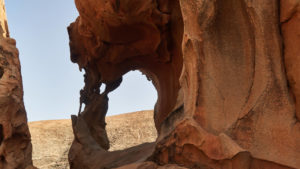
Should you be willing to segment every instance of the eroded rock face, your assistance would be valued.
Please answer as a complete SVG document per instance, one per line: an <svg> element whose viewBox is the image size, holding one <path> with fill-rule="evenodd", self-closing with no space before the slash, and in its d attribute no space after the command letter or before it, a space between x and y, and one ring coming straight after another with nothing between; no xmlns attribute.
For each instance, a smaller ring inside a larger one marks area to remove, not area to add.
<svg viewBox="0 0 300 169"><path fill-rule="evenodd" d="M263 160L282 165L296 168L300 165L299 152L295 151L300 145L300 136L299 123L295 117L295 105L289 94L282 56L279 25L279 3L275 1L235 1L231 0L219 1L187 1L181 0L181 6L185 29L183 44L184 67L181 82L184 93L184 120L176 126L172 137L165 139L159 144L162 149L157 152L162 156L157 160L163 163L167 163L171 160L187 165L191 165L196 163L214 168L225 167L227 159L233 159L228 163L234 168L242 168L234 164L234 158L248 159L248 164L243 164L244 168L251 168L255 159ZM201 154L208 159L201 161L196 160ZM170 147L177 147L178 151L172 152ZM243 152L249 153L248 157L241 157ZM209 161L213 159L216 163ZM185 158L188 154L189 158Z"/></svg>
<svg viewBox="0 0 300 169"><path fill-rule="evenodd" d="M113 1L96 1L92 0L84 1L79 0L75 1L80 14L77 20L68 28L70 37L71 59L73 62L78 63L79 67L84 69L86 73L85 77L86 81L85 93L92 93L94 89L99 94L99 86L103 83L117 83L124 74L131 70L140 70L146 74L153 82L158 91L159 98L156 105L155 112L155 122L158 130L161 124L171 111L176 103L179 87L179 78L181 71L182 64L181 47L181 35L183 30L179 4L176 0L170 5L166 2L162 1L159 8L156 2L151 0L141 1L137 0ZM114 89L110 89L107 93Z"/></svg>
<svg viewBox="0 0 300 169"><path fill-rule="evenodd" d="M31 155L32 148L31 146L29 128L28 130L26 113L23 101L23 90L18 50L16 48L16 41L8 37L8 33L7 24L5 27L2 23L6 23L6 19L5 14L2 9L4 9L4 4L2 0L0 0L0 7L1 8L0 15L0 32L2 29L2 33L0 35L0 169L33 169Z"/></svg>
<svg viewBox="0 0 300 169"><path fill-rule="evenodd" d="M5 37L9 37L9 33L8 28L6 14L4 0L0 0L0 38Z"/></svg>
<svg viewBox="0 0 300 169"><path fill-rule="evenodd" d="M300 120L300 64L300 50L299 46L300 42L300 1L298 0L281 0L281 14L280 18L282 35L284 43L284 57L285 65L287 76L289 83L290 89L295 100L296 106L296 116L299 122Z"/></svg>
<svg viewBox="0 0 300 169"><path fill-rule="evenodd" d="M180 166L188 168L261 169L278 168L276 169L300 168L300 151L299 94L299 47L299 1L257 0L147 0L143 1L135 0L75 0L80 16L68 29L70 37L71 60L85 70L85 87L81 92L81 102L86 104L85 110L72 118L75 138L69 154L69 159L72 169L91 168L160 168L156 165L167 167L171 163L175 168ZM105 118L108 100L107 94L120 86L122 75L131 70L140 70L152 81L158 92L158 99L155 109L154 118L158 135L155 143L142 145L121 151L108 152L108 141L105 130ZM107 86L105 92L99 89L104 82ZM281 40L283 35L284 45ZM97 133L93 127L98 129Z"/></svg>

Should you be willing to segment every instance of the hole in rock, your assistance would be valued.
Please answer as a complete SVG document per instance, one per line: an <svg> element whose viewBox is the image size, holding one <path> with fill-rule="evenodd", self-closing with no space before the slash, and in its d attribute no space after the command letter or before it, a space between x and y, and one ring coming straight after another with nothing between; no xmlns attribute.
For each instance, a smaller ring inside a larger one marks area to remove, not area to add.
<svg viewBox="0 0 300 169"><path fill-rule="evenodd" d="M151 81L147 80L147 77L139 71L131 71L123 76L123 80L119 88L112 92L108 94L109 100L109 106L107 115L106 120L107 125L106 128L107 132L110 142L110 151L119 150L125 149L131 147L144 143L149 142L154 142L157 137L157 133L155 128L153 115L153 111L157 98L157 92L153 85Z"/></svg>
<svg viewBox="0 0 300 169"><path fill-rule="evenodd" d="M0 80L3 76L4 74L4 70L1 66L0 68Z"/></svg>
<svg viewBox="0 0 300 169"><path fill-rule="evenodd" d="M4 137L3 129L3 125L1 123L0 126L0 146L2 144Z"/></svg>
<svg viewBox="0 0 300 169"><path fill-rule="evenodd" d="M101 95L104 91L105 91L106 87L107 86L103 83L100 88Z"/></svg>
<svg viewBox="0 0 300 169"><path fill-rule="evenodd" d="M0 161L5 161L5 157L4 156L0 156Z"/></svg>

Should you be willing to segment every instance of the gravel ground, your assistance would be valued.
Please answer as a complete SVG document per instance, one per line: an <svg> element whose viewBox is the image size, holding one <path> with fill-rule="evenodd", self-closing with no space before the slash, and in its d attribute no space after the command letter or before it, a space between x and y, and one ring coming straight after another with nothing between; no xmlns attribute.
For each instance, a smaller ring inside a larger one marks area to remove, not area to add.
<svg viewBox="0 0 300 169"><path fill-rule="evenodd" d="M69 119L67 120L54 120L44 121L30 122L29 126L31 134L33 147L33 161L34 165L40 169L68 169L68 161L67 159L69 147L70 147L73 139L73 135L71 125L71 120ZM153 115L153 111L141 111L137 112L107 117L107 129L108 135L111 145L110 151L120 150L137 145L142 143L155 141L157 134L154 126Z"/></svg>

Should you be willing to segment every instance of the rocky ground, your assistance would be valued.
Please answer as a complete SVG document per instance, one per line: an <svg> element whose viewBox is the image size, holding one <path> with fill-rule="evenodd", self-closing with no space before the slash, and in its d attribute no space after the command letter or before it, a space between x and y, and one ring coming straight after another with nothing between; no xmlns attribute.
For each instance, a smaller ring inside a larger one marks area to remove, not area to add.
<svg viewBox="0 0 300 169"><path fill-rule="evenodd" d="M67 120L54 120L33 122L29 123L29 126L31 134L33 147L33 161L34 165L40 169L68 169L68 159L67 161L68 150L71 144L73 139L73 135L71 125L71 120L69 119ZM157 134L154 126L153 115L153 111L141 111L137 112L107 117L107 130L111 145L110 151L119 150L146 142L152 142L156 140Z"/></svg>

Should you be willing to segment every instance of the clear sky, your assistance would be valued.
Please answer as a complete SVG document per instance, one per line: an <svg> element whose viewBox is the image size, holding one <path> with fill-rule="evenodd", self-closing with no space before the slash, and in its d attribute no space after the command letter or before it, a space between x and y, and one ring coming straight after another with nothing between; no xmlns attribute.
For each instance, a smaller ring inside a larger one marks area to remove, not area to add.
<svg viewBox="0 0 300 169"><path fill-rule="evenodd" d="M5 0L9 27L11 37L17 40L17 46L20 52L20 57L22 70L24 89L24 99L29 121L70 118L70 114L77 114L79 106L79 91L83 86L83 73L79 71L78 66L70 61L67 30L67 26L77 18L78 14L73 0ZM109 108L108 115L112 115L129 112L153 109L155 103L157 98L157 93L152 84L139 71L129 73L124 76L122 85L115 91L109 95Z"/></svg>

